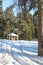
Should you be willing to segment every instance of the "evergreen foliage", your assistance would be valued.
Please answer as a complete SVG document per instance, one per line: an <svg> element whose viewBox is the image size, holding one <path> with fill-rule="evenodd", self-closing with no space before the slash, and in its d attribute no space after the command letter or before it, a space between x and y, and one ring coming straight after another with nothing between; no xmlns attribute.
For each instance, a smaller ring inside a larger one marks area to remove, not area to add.
<svg viewBox="0 0 43 65"><path fill-rule="evenodd" d="M15 6L11 6L12 8L8 7L10 8L6 8L5 13L4 11L4 16L3 13L2 6L0 9L0 38L6 38L6 35L12 32L13 32L19 35L19 39L28 40L33 39L31 38L37 37L38 33L37 35L38 23L38 18L36 17L37 13L34 14L34 16L30 15L29 11L32 9L32 8L36 8L37 5L35 4L37 4L36 1L37 0L18 0L18 6L20 11L21 9L21 12L18 12L17 16L15 17L12 9L13 7ZM28 11L27 3L29 7L29 9ZM30 4L31 5L28 4L29 2ZM0 5L1 7L2 5L3 4ZM34 18L35 15L36 18ZM37 18L37 23L36 21ZM1 1L1 3L2 3L2 2ZM33 3L34 3L34 4L33 5ZM35 37L35 35L36 35L36 36Z"/></svg>

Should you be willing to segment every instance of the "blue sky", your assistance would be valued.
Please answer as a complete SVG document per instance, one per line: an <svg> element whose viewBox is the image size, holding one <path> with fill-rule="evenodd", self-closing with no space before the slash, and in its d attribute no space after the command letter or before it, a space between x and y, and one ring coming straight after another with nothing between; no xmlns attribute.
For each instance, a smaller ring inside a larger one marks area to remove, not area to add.
<svg viewBox="0 0 43 65"><path fill-rule="evenodd" d="M11 5L12 3L13 5L13 0L3 0L2 7L3 5L3 10L7 9L5 8Z"/></svg>
<svg viewBox="0 0 43 65"><path fill-rule="evenodd" d="M4 10L9 6L15 2L17 2L17 0L3 0L2 5L3 10ZM14 11L16 11L16 8L13 9L15 15L18 13Z"/></svg>
<svg viewBox="0 0 43 65"><path fill-rule="evenodd" d="M3 5L3 10L4 10L9 6L14 3L12 2L15 1L13 2L17 2L17 0L3 0L2 7ZM12 9L14 10L14 14L16 15L17 14L16 9L17 8ZM30 13L33 15L34 13L33 9Z"/></svg>

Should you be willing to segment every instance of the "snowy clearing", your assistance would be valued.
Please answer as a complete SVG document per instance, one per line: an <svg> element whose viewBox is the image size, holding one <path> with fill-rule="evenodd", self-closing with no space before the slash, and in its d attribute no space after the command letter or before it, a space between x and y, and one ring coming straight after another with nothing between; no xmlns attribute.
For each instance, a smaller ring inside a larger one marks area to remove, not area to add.
<svg viewBox="0 0 43 65"><path fill-rule="evenodd" d="M7 40L3 39L5 40L1 39L0 40L0 65L43 65L43 57L39 56L38 55L38 41L26 41L20 40L16 41L12 40Z"/></svg>

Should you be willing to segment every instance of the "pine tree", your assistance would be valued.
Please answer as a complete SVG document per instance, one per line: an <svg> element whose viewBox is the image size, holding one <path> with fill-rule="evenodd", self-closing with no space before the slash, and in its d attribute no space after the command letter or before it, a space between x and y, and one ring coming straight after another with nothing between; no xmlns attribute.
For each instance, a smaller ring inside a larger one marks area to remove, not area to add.
<svg viewBox="0 0 43 65"><path fill-rule="evenodd" d="M14 14L12 9L15 5L17 3L15 3L6 8L5 13L5 25L4 29L5 27L4 32L4 37L6 37L6 35L12 32L13 32L14 19Z"/></svg>
<svg viewBox="0 0 43 65"><path fill-rule="evenodd" d="M3 28L4 24L3 20L4 21L3 11L2 6L2 0L0 0L0 38L3 38L3 33L4 29Z"/></svg>

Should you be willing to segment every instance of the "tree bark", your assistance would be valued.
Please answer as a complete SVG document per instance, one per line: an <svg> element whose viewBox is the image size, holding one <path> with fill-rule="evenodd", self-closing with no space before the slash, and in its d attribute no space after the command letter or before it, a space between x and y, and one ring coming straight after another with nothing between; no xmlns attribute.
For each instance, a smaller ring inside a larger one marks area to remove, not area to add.
<svg viewBox="0 0 43 65"><path fill-rule="evenodd" d="M38 22L39 20L38 24L39 22L38 28L39 26L38 31L38 54L39 56L43 56L43 0L38 0Z"/></svg>

